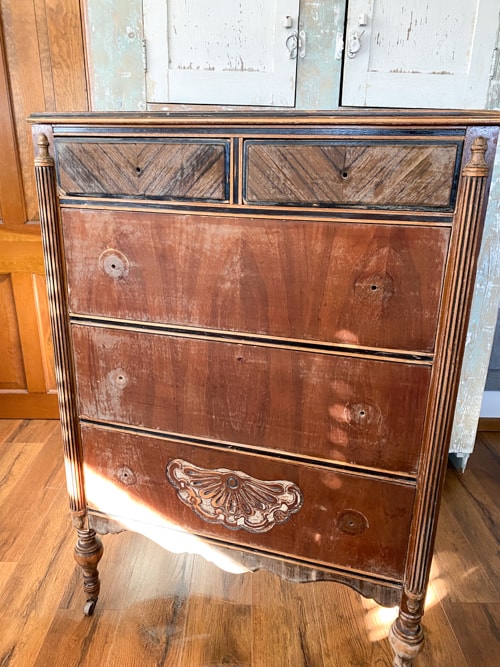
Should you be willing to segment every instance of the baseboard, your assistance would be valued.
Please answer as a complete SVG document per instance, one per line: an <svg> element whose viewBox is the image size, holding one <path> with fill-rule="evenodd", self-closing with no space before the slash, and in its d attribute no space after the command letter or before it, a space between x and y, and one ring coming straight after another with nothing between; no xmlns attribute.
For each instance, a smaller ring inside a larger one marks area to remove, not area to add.
<svg viewBox="0 0 500 667"><path fill-rule="evenodd" d="M490 418L486 417L484 418L480 418L478 424L478 432L500 432L500 418Z"/></svg>
<svg viewBox="0 0 500 667"><path fill-rule="evenodd" d="M0 419L59 419L59 413L56 393L39 394L33 393L28 393L24 394L0 394Z"/></svg>

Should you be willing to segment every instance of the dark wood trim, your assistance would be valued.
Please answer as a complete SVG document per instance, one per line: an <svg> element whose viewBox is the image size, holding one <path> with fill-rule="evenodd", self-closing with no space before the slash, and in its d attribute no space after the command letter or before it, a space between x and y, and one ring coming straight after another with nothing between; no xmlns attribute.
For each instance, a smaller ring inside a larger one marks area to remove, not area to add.
<svg viewBox="0 0 500 667"><path fill-rule="evenodd" d="M443 127L471 125L498 125L500 121L500 112L490 111L445 110L441 111L428 110L376 109L365 109L355 110L338 109L334 115L330 112L284 112L280 114L275 109L261 112L236 114L228 111L188 113L180 111L157 112L145 113L141 112L113 113L100 112L54 113L31 114L29 121L35 123L52 123L60 125L73 125L84 122L87 126L121 125L149 127L157 125L168 126L192 126L194 121L199 126L235 124L239 126L248 125L257 126L303 125L312 126L326 123L330 126L353 125L377 126L396 127L410 124L417 127Z"/></svg>
<svg viewBox="0 0 500 667"><path fill-rule="evenodd" d="M478 424L477 432L500 432L500 418L480 418Z"/></svg>

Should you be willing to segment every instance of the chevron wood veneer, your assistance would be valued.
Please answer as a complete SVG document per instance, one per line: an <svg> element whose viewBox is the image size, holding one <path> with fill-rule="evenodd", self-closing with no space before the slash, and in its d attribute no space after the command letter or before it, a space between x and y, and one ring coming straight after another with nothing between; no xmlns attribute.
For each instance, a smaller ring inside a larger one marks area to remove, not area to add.
<svg viewBox="0 0 500 667"><path fill-rule="evenodd" d="M293 141L281 144L255 143L249 142L247 149L248 170L246 185L246 199L250 202L314 203L321 204L380 206L411 206L444 208L452 206L450 200L457 155L457 146L388 144L378 145L367 142L362 146L355 144L345 144L340 140L335 146L325 142L310 143Z"/></svg>
<svg viewBox="0 0 500 667"><path fill-rule="evenodd" d="M225 169L225 147L223 143L200 143L171 141L166 143L108 142L88 142L84 144L75 142L60 142L58 148L59 182L66 194L90 193L107 196L134 196L140 198L156 197L160 198L218 200L226 200Z"/></svg>

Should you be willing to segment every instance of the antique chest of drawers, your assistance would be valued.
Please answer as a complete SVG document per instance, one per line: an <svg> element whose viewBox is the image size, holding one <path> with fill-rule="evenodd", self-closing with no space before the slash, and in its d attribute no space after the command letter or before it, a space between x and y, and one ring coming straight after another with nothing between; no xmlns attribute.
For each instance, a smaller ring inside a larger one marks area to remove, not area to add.
<svg viewBox="0 0 500 667"><path fill-rule="evenodd" d="M397 665L410 665L423 640L421 622L478 249L500 116L489 112L343 112L332 115L116 114L37 115L32 118L37 155L35 162L53 328L70 505L78 537L75 554L83 570L88 614L93 612L99 589L97 567L103 548L96 533L116 532L124 527L148 533L147 526L173 530L180 543L186 534L226 550L253 569L266 567L296 580L329 579L340 581L383 603L401 605L390 635Z"/></svg>

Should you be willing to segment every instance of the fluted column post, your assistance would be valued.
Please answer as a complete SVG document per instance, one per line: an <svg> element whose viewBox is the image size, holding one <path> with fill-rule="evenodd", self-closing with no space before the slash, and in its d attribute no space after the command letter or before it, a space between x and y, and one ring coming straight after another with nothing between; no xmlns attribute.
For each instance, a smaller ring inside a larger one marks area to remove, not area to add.
<svg viewBox="0 0 500 667"><path fill-rule="evenodd" d="M75 558L84 571L84 589L95 603L99 590L99 582L97 564L102 555L102 545L94 530L89 528L83 478L83 458L76 403L76 389L75 374L72 362L68 309L66 298L66 279L63 258L55 166L54 161L49 152L49 142L46 134L38 134L36 142L35 173L39 207L51 327L54 351L60 420L62 433L66 476L70 507L73 523L78 532L78 539L75 549Z"/></svg>
<svg viewBox="0 0 500 667"><path fill-rule="evenodd" d="M437 354L433 366L432 386L424 435L424 455L420 465L403 593L399 615L392 625L389 638L395 654L394 667L410 667L424 640L421 623L436 531L439 503L446 470L448 449L461 364L474 285L474 278L482 230L481 221L488 178L490 171L485 159L488 143L484 136L476 136L465 148L470 148L471 158L462 170L452 233L450 253L443 289L442 308L436 343Z"/></svg>

